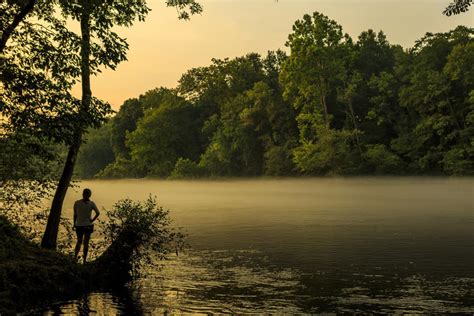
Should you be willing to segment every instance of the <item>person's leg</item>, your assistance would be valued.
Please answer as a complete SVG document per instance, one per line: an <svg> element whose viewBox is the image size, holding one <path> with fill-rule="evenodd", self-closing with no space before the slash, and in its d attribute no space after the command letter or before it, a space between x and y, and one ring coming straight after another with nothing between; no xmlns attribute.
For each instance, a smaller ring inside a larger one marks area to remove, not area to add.
<svg viewBox="0 0 474 316"><path fill-rule="evenodd" d="M75 259L77 259L81 246L81 245L83 241L83 231L78 227L76 230L77 240L75 248Z"/></svg>
<svg viewBox="0 0 474 316"><path fill-rule="evenodd" d="M84 234L84 239L83 256L83 262L85 265L87 257L88 253L89 244L91 233L89 232Z"/></svg>

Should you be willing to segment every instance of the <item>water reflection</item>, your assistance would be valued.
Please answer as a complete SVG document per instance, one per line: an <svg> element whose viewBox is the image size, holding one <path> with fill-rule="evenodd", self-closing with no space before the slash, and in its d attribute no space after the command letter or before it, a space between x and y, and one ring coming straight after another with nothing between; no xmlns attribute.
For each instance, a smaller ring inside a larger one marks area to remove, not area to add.
<svg viewBox="0 0 474 316"><path fill-rule="evenodd" d="M299 311L298 307L292 303L297 295L297 290L301 287L298 272L290 269L279 269L271 265L267 258L257 251L241 250L243 251L202 251L177 258L169 262L159 271L153 271L146 279L142 280L142 300L147 307L150 302L159 302L163 306L167 306L167 311L204 312L225 313L274 312L294 313ZM151 312L160 312L163 310L154 310Z"/></svg>
<svg viewBox="0 0 474 316"><path fill-rule="evenodd" d="M108 293L92 293L79 300L53 305L45 315L73 315L150 314L157 315L171 313L278 313L289 314L334 312L415 313L468 313L473 311L472 287L474 289L474 278L449 278L432 280L420 274L405 277L391 273L383 273L375 269L376 274L365 274L343 271L304 273L296 269L282 269L274 265L269 258L257 251L241 250L243 251L203 251L189 254L174 258L157 270L148 271L146 276L134 288L127 291Z"/></svg>
<svg viewBox="0 0 474 316"><path fill-rule="evenodd" d="M270 181L188 182L139 181L93 182L82 183L97 192L96 200L108 208L118 196L140 199L150 192L157 195L164 206L172 210L171 215L188 230L190 242L193 247L188 253L169 259L160 270L152 270L131 289L124 292L93 293L77 301L63 302L50 307L46 314L152 314L175 313L322 313L326 312L353 313L468 313L474 311L474 234L473 179L424 179L408 178L404 179L325 179ZM76 198L71 194L68 199L72 201Z"/></svg>
<svg viewBox="0 0 474 316"><path fill-rule="evenodd" d="M84 295L78 299L65 302L60 302L53 304L47 309L44 311L44 315L115 315L119 314L132 315L143 315L143 309L140 301L136 294L136 290L134 289L124 287L120 289L114 289L109 291L91 293Z"/></svg>

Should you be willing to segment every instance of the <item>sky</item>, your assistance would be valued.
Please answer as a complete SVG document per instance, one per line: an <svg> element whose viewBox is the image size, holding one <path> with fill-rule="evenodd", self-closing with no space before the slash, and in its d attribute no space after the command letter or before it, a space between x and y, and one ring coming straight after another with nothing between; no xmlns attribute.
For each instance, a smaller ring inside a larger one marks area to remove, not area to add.
<svg viewBox="0 0 474 316"><path fill-rule="evenodd" d="M260 0L199 0L205 10L201 15L193 16L190 21L178 20L176 9L166 7L164 0L148 1L152 10L145 22L137 23L129 28L117 29L118 33L126 38L129 44L128 61L121 64L115 71L105 70L92 80L92 90L94 95L111 103L116 111L126 99L137 97L149 90L161 86L172 88L176 86L181 75L189 69L209 65L212 58L232 58L254 52L265 54L268 50L285 49L285 43L295 21L301 19L303 15L318 11L328 16L342 25L344 31L356 39L361 32L368 29L383 30L391 44L399 44L407 48L427 32L444 32L453 29L458 25L474 26L474 9L461 15L448 17L440 14L451 0Z"/></svg>

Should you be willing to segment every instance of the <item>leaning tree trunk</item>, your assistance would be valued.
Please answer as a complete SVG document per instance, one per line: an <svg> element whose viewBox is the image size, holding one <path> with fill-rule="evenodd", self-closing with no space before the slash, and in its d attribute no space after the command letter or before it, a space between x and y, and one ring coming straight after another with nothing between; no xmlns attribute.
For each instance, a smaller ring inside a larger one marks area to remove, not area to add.
<svg viewBox="0 0 474 316"><path fill-rule="evenodd" d="M64 199L71 181L78 153L82 140L83 128L82 124L78 124L73 137L73 141L70 146L68 154L60 180L53 199L45 232L42 239L41 246L48 249L55 249L57 245L57 239L62 209ZM90 8L89 1L85 0L82 7L83 11L81 17L81 34L82 38L81 45L81 65L82 95L81 106L79 112L79 122L83 122L83 117L88 113L91 105L91 100L92 96L90 84Z"/></svg>

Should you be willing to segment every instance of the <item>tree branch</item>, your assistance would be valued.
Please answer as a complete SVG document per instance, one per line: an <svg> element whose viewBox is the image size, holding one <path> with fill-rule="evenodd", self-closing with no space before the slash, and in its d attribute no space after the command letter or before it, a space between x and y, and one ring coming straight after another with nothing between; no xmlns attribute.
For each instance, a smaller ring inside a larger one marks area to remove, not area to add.
<svg viewBox="0 0 474 316"><path fill-rule="evenodd" d="M35 4L37 0L30 0L20 11L18 15L17 14L11 24L7 26L5 30L3 31L0 42L0 53L3 52L7 42L14 30L25 17L32 11Z"/></svg>
<svg viewBox="0 0 474 316"><path fill-rule="evenodd" d="M454 0L443 12L444 15L448 16L455 15L459 14L463 12L467 12L473 1L474 0Z"/></svg>

